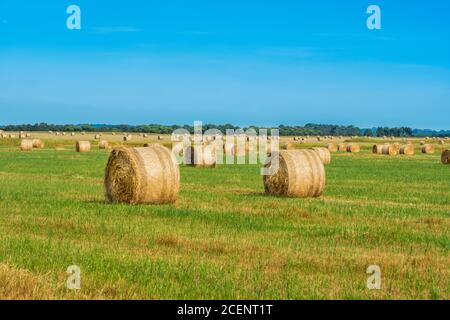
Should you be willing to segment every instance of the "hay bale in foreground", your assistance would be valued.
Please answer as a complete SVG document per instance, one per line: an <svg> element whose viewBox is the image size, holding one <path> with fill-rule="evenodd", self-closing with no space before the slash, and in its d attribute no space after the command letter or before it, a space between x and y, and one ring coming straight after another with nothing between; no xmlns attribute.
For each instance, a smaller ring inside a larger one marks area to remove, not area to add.
<svg viewBox="0 0 450 320"><path fill-rule="evenodd" d="M360 152L360 146L358 144L354 143L351 143L347 145L346 150L348 152L352 153L356 153Z"/></svg>
<svg viewBox="0 0 450 320"><path fill-rule="evenodd" d="M415 153L414 146L413 144L407 144L400 147L400 154L405 155L413 155Z"/></svg>
<svg viewBox="0 0 450 320"><path fill-rule="evenodd" d="M178 163L171 151L160 145L155 144L145 148L132 148L120 147L113 149L110 156L106 167L104 184L106 192L106 197L109 202L113 202L135 204L163 204L172 203L177 200L180 186L180 176Z"/></svg>
<svg viewBox="0 0 450 320"><path fill-rule="evenodd" d="M373 154L382 154L383 152L383 145L378 144L374 144L372 150Z"/></svg>
<svg viewBox="0 0 450 320"><path fill-rule="evenodd" d="M338 145L335 143L330 143L327 145L327 149L330 150L328 151L334 153L338 151Z"/></svg>
<svg viewBox="0 0 450 320"><path fill-rule="evenodd" d="M422 153L427 154L433 154L435 150L433 145L429 144L425 144L422 148Z"/></svg>
<svg viewBox="0 0 450 320"><path fill-rule="evenodd" d="M85 152L89 152L91 149L91 145L89 141L77 141L76 146L76 152L84 153Z"/></svg>
<svg viewBox="0 0 450 320"><path fill-rule="evenodd" d="M101 140L99 143L99 149L105 149L109 148L109 142L106 140Z"/></svg>
<svg viewBox="0 0 450 320"><path fill-rule="evenodd" d="M270 168L273 157L278 157L279 167L276 173L270 176L263 176L263 181L266 193L272 195L278 196L299 197L303 198L312 197L319 197L324 191L326 179L324 165L316 152L312 150L283 150L278 153L274 153L268 160L265 167Z"/></svg>
<svg viewBox="0 0 450 320"><path fill-rule="evenodd" d="M330 151L326 148L314 147L316 148L312 148L318 155L324 165L332 163L331 162L331 155Z"/></svg>
<svg viewBox="0 0 450 320"><path fill-rule="evenodd" d="M21 151L32 151L33 147L33 141L31 140L25 139L21 141L21 146L20 144Z"/></svg>
<svg viewBox="0 0 450 320"><path fill-rule="evenodd" d="M442 163L445 164L450 164L450 150L445 150L442 152L441 159Z"/></svg>
<svg viewBox="0 0 450 320"><path fill-rule="evenodd" d="M382 153L385 155L396 155L398 154L398 150L397 147L391 144L385 144L382 149Z"/></svg>
<svg viewBox="0 0 450 320"><path fill-rule="evenodd" d="M33 146L33 148L39 148L37 149L44 148L44 142L42 140L38 139L34 139L32 140Z"/></svg>

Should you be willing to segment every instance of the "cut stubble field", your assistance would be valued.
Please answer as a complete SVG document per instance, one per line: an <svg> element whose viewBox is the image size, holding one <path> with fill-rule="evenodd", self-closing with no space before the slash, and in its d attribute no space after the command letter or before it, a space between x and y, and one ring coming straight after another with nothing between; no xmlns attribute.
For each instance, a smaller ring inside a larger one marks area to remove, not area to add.
<svg viewBox="0 0 450 320"><path fill-rule="evenodd" d="M265 195L258 165L222 165L213 170L181 166L181 190L179 199L175 205L135 205L109 204L105 202L103 178L109 151L93 149L90 153L78 154L71 147L20 152L16 146L0 146L0 299L63 299L383 299L450 299L450 172L448 167L440 164L440 154L389 157L371 154L367 143L360 154L335 153L326 169L327 181L324 196L312 199L277 198ZM66 288L66 268L77 264L81 269L81 290L71 291ZM371 265L381 266L382 290L368 290L366 268Z"/></svg>

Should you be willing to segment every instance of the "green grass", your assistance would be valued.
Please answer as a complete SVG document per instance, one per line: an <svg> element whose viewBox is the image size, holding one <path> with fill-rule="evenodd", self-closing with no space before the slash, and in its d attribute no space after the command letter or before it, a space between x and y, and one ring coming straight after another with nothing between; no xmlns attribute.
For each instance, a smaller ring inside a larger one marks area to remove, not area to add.
<svg viewBox="0 0 450 320"><path fill-rule="evenodd" d="M104 202L103 173L108 155L106 151L95 150L87 154L76 154L70 147L66 150L37 150L27 153L17 151L17 146L0 146L0 298L15 298L206 299L450 299L450 168L441 164L438 155L416 155L412 157L372 156L366 149L360 154L335 154L331 165L327 166L327 186L324 196L316 199L290 199L265 196L258 166L241 165L221 166L217 169L181 168L181 197L175 205L155 206L112 205ZM80 266L82 273L82 288L77 294L66 289L66 268L74 264ZM382 290L366 289L367 267L375 264L382 268Z"/></svg>

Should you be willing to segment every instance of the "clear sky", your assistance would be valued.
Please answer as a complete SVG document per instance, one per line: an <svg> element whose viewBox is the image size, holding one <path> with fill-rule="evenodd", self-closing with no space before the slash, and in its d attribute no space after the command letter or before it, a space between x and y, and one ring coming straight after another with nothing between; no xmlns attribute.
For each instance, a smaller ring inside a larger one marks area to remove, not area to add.
<svg viewBox="0 0 450 320"><path fill-rule="evenodd" d="M208 123L231 123L241 125L265 125L318 123L353 124L362 127L381 126L411 126L417 128L450 129L450 0L369 0L266 1L262 0L137 0L117 1L93 0L53 1L0 0L0 124L12 124L41 122L64 123L192 124L195 119ZM380 6L382 14L382 30L369 30L366 26L366 8L373 3ZM68 30L66 26L66 9L71 3L81 7L81 30Z"/></svg>

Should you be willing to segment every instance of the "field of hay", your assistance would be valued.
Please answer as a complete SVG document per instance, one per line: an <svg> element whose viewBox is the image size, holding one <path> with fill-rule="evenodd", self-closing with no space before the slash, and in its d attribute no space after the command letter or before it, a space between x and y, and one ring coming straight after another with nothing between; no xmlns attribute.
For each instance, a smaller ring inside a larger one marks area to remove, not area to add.
<svg viewBox="0 0 450 320"><path fill-rule="evenodd" d="M99 150L94 142L90 153L79 154L74 151L76 140L94 140L94 135L58 136L41 133L32 135L45 140L45 148L21 153L19 139L0 139L0 298L65 299L83 298L125 299L450 299L450 167L440 164L440 150L445 147L435 142L436 152L430 156L419 153L419 139L414 139L416 154L412 156L372 155L372 144L386 141L366 138L353 139L363 147L360 153L335 153L326 169L327 181L324 196L313 199L290 199L265 196L258 165L220 165L215 170L181 166L181 192L177 204L160 206L112 204L105 203L103 178L109 150ZM74 292L66 288L66 268L77 264L81 269L81 290ZM379 265L382 273L382 290L368 290L366 269L370 265ZM125 145L136 145L157 141L157 134L147 138L135 137ZM123 135L108 136L104 139L121 145ZM295 147L322 146L325 142L316 142L312 141ZM161 143L170 143L169 137L165 135ZM281 142L292 140L284 137Z"/></svg>

